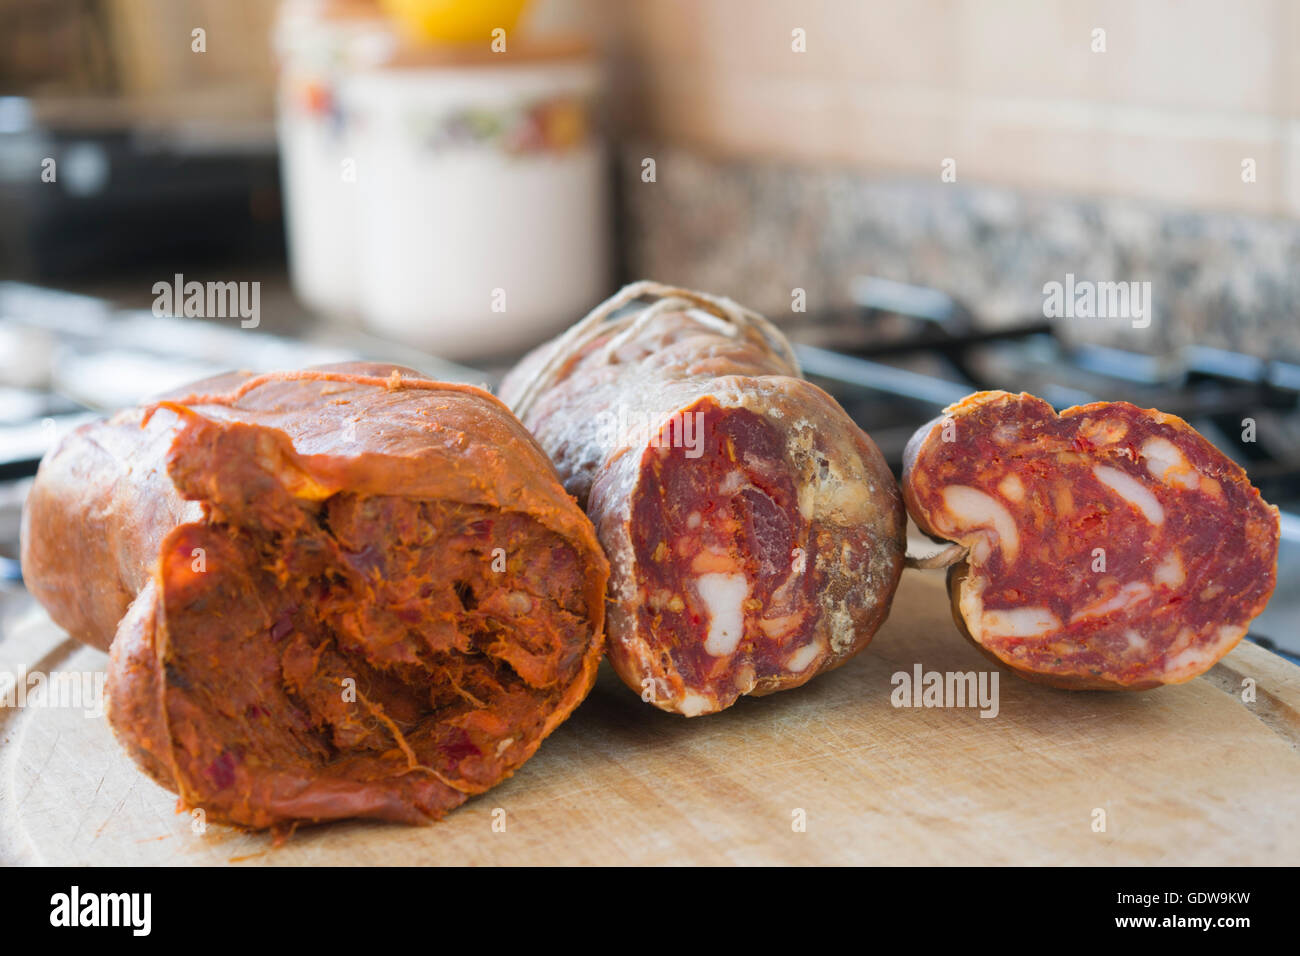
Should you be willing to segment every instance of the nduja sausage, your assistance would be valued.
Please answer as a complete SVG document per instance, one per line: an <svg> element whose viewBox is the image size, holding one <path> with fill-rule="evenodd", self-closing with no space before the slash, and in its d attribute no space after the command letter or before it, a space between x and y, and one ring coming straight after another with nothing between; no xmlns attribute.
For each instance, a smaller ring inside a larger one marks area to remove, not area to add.
<svg viewBox="0 0 1300 956"><path fill-rule="evenodd" d="M1186 681L1208 669L1235 646L1275 589L1280 517L1251 484L1243 471L1180 418L1122 402L1088 404L1057 413L1041 398L995 391L972 394L916 433L906 452L903 485L908 510L923 532L964 545L969 555L949 570L949 586L957 626L981 649L1028 679L1067 688L1140 690Z"/></svg>
<svg viewBox="0 0 1300 956"><path fill-rule="evenodd" d="M692 716L724 710L744 694L762 695L800 685L863 649L885 618L903 566L906 518L896 483L878 449L826 393L801 378L790 344L769 322L727 300L645 282L627 287L568 332L529 355L503 384L502 393L555 461L565 486L588 511L611 563L608 657L625 683L661 709ZM657 300L614 315L616 311L646 296Z"/></svg>
<svg viewBox="0 0 1300 956"><path fill-rule="evenodd" d="M432 382L388 365L352 364L294 373L225 376L192 385L190 392L80 428L44 459L24 512L23 569L30 590L74 637L110 652L108 717L117 736L152 777L210 818L258 828L354 816L426 823L512 774L588 693L601 651L606 564L588 520L565 493L539 447L498 400L476 388Z"/></svg>

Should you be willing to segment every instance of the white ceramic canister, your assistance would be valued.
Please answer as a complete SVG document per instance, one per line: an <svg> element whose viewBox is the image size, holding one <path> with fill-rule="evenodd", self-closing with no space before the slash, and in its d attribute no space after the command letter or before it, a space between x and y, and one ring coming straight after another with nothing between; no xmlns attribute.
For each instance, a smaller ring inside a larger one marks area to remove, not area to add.
<svg viewBox="0 0 1300 956"><path fill-rule="evenodd" d="M608 291L607 187L603 148L594 123L600 73L585 44L552 40L526 46L513 41L509 53L429 53L354 74L344 86L350 143L356 159L359 209L360 306L363 320L377 332L451 359L509 355L540 341L581 316Z"/></svg>
<svg viewBox="0 0 1300 956"><path fill-rule="evenodd" d="M289 0L281 6L272 38L278 60L277 121L288 245L290 279L296 295L310 307L330 314L355 314L357 306L357 190L348 168L345 120L338 83L350 70L392 58L398 46L396 34L375 3L362 0Z"/></svg>

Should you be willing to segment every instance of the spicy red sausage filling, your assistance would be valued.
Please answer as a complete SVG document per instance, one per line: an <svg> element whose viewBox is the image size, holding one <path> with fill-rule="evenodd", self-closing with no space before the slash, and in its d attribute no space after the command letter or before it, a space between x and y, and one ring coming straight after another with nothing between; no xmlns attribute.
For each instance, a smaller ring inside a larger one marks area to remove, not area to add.
<svg viewBox="0 0 1300 956"><path fill-rule="evenodd" d="M913 438L904 475L904 496L911 514L924 531L969 547L967 563L953 578L954 608L960 624L978 645L1025 676L1066 687L1143 689L1188 680L1209 668L1238 642L1275 589L1279 518L1236 465L1179 418L1121 402L1076 406L1057 415L1046 402L1025 394L986 391L958 403Z"/></svg>

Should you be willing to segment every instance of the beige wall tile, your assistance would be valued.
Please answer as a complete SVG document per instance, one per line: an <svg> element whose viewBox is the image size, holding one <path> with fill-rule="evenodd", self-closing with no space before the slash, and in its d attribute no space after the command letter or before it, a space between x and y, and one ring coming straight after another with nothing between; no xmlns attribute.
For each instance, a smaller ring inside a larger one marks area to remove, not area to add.
<svg viewBox="0 0 1300 956"><path fill-rule="evenodd" d="M957 96L944 91L900 91L864 86L849 93L843 126L844 154L857 164L914 173L922 178L939 180L943 159L960 155L964 144L963 132L957 118L960 114Z"/></svg>
<svg viewBox="0 0 1300 956"><path fill-rule="evenodd" d="M1123 102L1137 105L1272 113L1277 107L1276 72L1281 66L1276 38L1288 0L1073 0L961 0L961 85L966 92L1002 95L1058 96ZM1092 51L1093 29L1105 30L1106 52Z"/></svg>
<svg viewBox="0 0 1300 956"><path fill-rule="evenodd" d="M823 81L678 66L653 71L648 98L655 105L648 118L651 134L725 154L820 161L846 161L840 137L845 107L834 86Z"/></svg>
<svg viewBox="0 0 1300 956"><path fill-rule="evenodd" d="M1283 211L1291 216L1300 217L1300 121L1290 122L1282 151L1283 155Z"/></svg>
<svg viewBox="0 0 1300 956"><path fill-rule="evenodd" d="M1280 175L1282 151L1276 139L1264 142L1223 139L1183 141L1121 133L1112 137L1107 147L1110 181L1106 192L1198 206L1240 210L1266 214L1278 212L1282 181ZM1242 183L1241 159L1246 156L1254 157L1261 172L1255 184Z"/></svg>
<svg viewBox="0 0 1300 956"><path fill-rule="evenodd" d="M933 89L954 87L958 77L959 55L959 0L879 0L857 3L834 0L816 5L818 17L812 29L817 43L810 43L809 53L826 57L833 72L846 78L891 87Z"/></svg>
<svg viewBox="0 0 1300 956"><path fill-rule="evenodd" d="M1276 73L1282 66L1276 39L1282 23L1282 6L1294 0L1146 0L1136 3L1119 0L1090 0L1100 25L1107 28L1107 53L1098 55L1105 58L1105 88L1109 99L1136 105L1273 114L1279 108Z"/></svg>
<svg viewBox="0 0 1300 956"><path fill-rule="evenodd" d="M698 62L705 57L705 46L711 39L701 28L701 11L703 5L692 0L625 0L621 7L621 21L620 38L625 45L621 51L625 55L662 61L691 60Z"/></svg>
<svg viewBox="0 0 1300 956"><path fill-rule="evenodd" d="M1275 140L1239 140L1212 137L1184 138L1154 135L1123 128L1081 127L1046 130L1039 125L995 116L980 117L978 113L965 124L968 151L959 159L959 172L978 180L1091 194L1131 196L1157 201L1267 213L1278 211L1282 194L1281 148ZM1248 155L1256 160L1259 173L1257 183L1246 184L1241 181L1241 160Z"/></svg>
<svg viewBox="0 0 1300 956"><path fill-rule="evenodd" d="M742 0L630 0L625 28L637 33L625 74L635 77L633 130L723 153L904 171L936 178L943 157L957 158L959 177L1073 192L1123 195L1203 206L1295 214L1300 182L1288 118L1300 119L1300 0L885 0L813 0L807 3ZM790 30L797 25L808 30L808 53L790 52ZM1258 162L1258 182L1242 184L1240 163L1248 155ZM1092 28L1106 29L1106 53L1091 52Z"/></svg>
<svg viewBox="0 0 1300 956"><path fill-rule="evenodd" d="M1085 8L1090 4L1070 3L1065 0L1008 0L999 3L988 0L961 0L957 13L960 31L958 84L964 93L1008 96L1073 97L1096 96L1105 84L1101 56L1090 51L1092 20Z"/></svg>
<svg viewBox="0 0 1300 956"><path fill-rule="evenodd" d="M834 74L836 65L829 55L830 48L829 38L821 27L830 12L844 7L842 0L772 0L756 3L751 0L699 0L697 16L708 38L705 50L707 60L724 68L783 75ZM804 30L805 52L795 52L792 48L795 28Z"/></svg>
<svg viewBox="0 0 1300 956"><path fill-rule="evenodd" d="M1277 60L1281 65L1277 78L1280 88L1280 95L1284 114L1291 119L1300 119L1300 3L1289 2L1282 4L1281 25L1276 34Z"/></svg>

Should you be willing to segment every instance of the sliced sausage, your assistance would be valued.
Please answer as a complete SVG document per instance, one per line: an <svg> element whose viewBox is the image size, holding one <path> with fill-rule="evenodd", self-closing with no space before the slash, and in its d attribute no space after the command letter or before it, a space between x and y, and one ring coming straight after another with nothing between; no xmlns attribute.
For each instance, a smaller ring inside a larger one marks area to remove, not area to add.
<svg viewBox="0 0 1300 956"><path fill-rule="evenodd" d="M1264 502L1243 471L1180 418L1122 402L1088 404L1057 413L1041 398L995 391L971 395L915 434L906 452L903 487L907 508L922 531L966 546L967 557L950 570L949 585L957 625L979 647L1026 678L1066 688L1145 689L1185 681L1201 674L1232 649L1267 603L1275 584L1279 536L1278 510Z"/></svg>
<svg viewBox="0 0 1300 956"><path fill-rule="evenodd" d="M718 712L746 694L760 695L795 687L842 663L866 645L885 618L900 575L905 547L905 516L896 483L877 448L826 393L801 378L789 343L768 322L726 299L640 282L624 290L565 335L532 353L507 379L501 391L555 462L566 487L586 509L611 562L608 656L625 683L658 708L690 716Z"/></svg>

